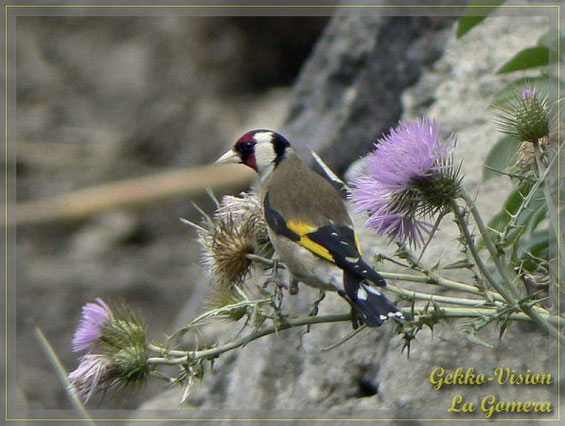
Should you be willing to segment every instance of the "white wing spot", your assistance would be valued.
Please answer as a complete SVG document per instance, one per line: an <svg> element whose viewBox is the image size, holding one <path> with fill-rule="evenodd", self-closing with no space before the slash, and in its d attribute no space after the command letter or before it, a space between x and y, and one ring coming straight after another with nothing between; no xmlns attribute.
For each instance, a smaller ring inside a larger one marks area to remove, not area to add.
<svg viewBox="0 0 565 426"><path fill-rule="evenodd" d="M349 244L348 243L344 241L340 241L341 244L348 246Z"/></svg>
<svg viewBox="0 0 565 426"><path fill-rule="evenodd" d="M338 234L336 232L332 232L331 235L331 236L338 237Z"/></svg>
<svg viewBox="0 0 565 426"><path fill-rule="evenodd" d="M356 263L359 259L359 257L345 257L346 262L351 263ZM356 267L358 267L357 264Z"/></svg>
<svg viewBox="0 0 565 426"><path fill-rule="evenodd" d="M367 300L368 295L366 291L362 288L362 287L358 289L357 294L357 298L361 300Z"/></svg>
<svg viewBox="0 0 565 426"><path fill-rule="evenodd" d="M404 318L403 314L399 311L394 311L396 312L388 312L386 316L381 314L379 317L380 320L384 321L390 318L394 317L400 319L404 319Z"/></svg>
<svg viewBox="0 0 565 426"><path fill-rule="evenodd" d="M368 286L366 287L365 287L367 291L378 296L381 296L381 292L380 292L376 289Z"/></svg>

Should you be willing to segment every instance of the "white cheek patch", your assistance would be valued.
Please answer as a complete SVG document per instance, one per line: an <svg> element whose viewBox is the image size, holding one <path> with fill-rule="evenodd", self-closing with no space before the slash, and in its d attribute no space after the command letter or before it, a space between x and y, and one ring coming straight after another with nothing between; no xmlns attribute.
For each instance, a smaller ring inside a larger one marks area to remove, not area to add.
<svg viewBox="0 0 565 426"><path fill-rule="evenodd" d="M254 134L253 139L259 144L267 143L271 143L273 139L273 133L271 132L259 132Z"/></svg>
<svg viewBox="0 0 565 426"><path fill-rule="evenodd" d="M257 167L260 174L265 174L274 168L274 163L276 156L272 143L270 142L258 142L255 147L255 158ZM261 133L262 135L267 134L265 133ZM254 136L257 138L257 135Z"/></svg>

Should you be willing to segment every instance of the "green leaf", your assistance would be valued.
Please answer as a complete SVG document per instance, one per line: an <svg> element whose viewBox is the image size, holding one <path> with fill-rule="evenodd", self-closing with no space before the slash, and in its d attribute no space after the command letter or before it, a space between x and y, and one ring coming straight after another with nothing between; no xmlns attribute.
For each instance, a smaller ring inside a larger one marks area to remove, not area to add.
<svg viewBox="0 0 565 426"><path fill-rule="evenodd" d="M544 229L546 230L537 231L532 234L523 244L521 248L523 254L522 259L533 256L548 260L549 254L550 244L555 242L552 235L548 229Z"/></svg>
<svg viewBox="0 0 565 426"><path fill-rule="evenodd" d="M502 231L507 226L511 219L511 215L515 214L522 202L523 198L527 196L533 184L526 182L514 190L507 198L500 212L493 217L489 223L489 227L498 231Z"/></svg>
<svg viewBox="0 0 565 426"><path fill-rule="evenodd" d="M550 50L546 47L540 46L533 47L527 48L519 52L502 66L497 72L497 74L503 74L510 73L515 71L533 68L541 66L547 66L549 63Z"/></svg>
<svg viewBox="0 0 565 426"><path fill-rule="evenodd" d="M526 233L531 235L536 229L541 222L548 217L547 214L547 205L543 204L536 209L528 223Z"/></svg>
<svg viewBox="0 0 565 426"><path fill-rule="evenodd" d="M547 268L543 265L544 261L548 261L552 252L555 252L556 248L556 243L553 232L551 232L547 229L543 230L537 231L530 235L528 239L521 242L518 257L517 265L522 265L522 268L530 272L543 271Z"/></svg>
<svg viewBox="0 0 565 426"><path fill-rule="evenodd" d="M496 176L500 176L501 175L492 169L504 171L515 155L519 146L512 136L504 136L497 141L496 143L491 149L486 159L484 164L482 178L484 182Z"/></svg>
<svg viewBox="0 0 565 426"><path fill-rule="evenodd" d="M472 6L466 8L463 16L459 20L455 37L460 38L485 19L489 15L494 12L498 6L500 6L506 0L471 0L467 6ZM476 6L486 6L482 7L477 8Z"/></svg>

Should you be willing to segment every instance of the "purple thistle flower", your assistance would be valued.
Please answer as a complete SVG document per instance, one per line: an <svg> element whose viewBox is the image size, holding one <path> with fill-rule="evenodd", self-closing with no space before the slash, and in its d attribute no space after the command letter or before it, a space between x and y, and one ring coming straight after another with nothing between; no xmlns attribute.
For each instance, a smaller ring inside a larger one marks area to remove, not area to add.
<svg viewBox="0 0 565 426"><path fill-rule="evenodd" d="M527 88L522 91L521 96L522 99L525 100L531 99L534 95L535 91L529 88Z"/></svg>
<svg viewBox="0 0 565 426"><path fill-rule="evenodd" d="M80 358L79 366L73 372L69 373L68 378L71 384L84 402L87 403L91 396L105 376L112 361L107 356L98 354L86 354Z"/></svg>
<svg viewBox="0 0 565 426"><path fill-rule="evenodd" d="M113 319L113 315L110 309L100 298L95 298L96 303L88 303L83 306L81 318L79 325L74 334L72 344L74 353L75 352L86 350L92 350L101 336L102 328L108 319Z"/></svg>
<svg viewBox="0 0 565 426"><path fill-rule="evenodd" d="M385 212L381 214L373 214L366 223L368 227L375 229L380 234L387 234L396 239L404 243L405 242L412 246L418 246L424 243L432 228L430 224L426 222L404 214L389 214Z"/></svg>
<svg viewBox="0 0 565 426"><path fill-rule="evenodd" d="M417 215L430 216L442 210L457 195L459 186L458 170L453 167L452 154L456 139L452 136L445 141L440 140L438 124L425 118L416 122L402 122L387 135L379 140L376 145L376 150L368 155L365 175L356 180L350 195L356 210L369 212L370 216L366 224L380 234L385 234L414 246L422 245L433 227L427 222L417 219Z"/></svg>

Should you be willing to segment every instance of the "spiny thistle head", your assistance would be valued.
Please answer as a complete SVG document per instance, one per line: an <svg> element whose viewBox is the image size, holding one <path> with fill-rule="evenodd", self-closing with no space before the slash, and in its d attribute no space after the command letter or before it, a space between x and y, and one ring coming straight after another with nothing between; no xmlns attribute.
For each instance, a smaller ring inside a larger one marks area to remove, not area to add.
<svg viewBox="0 0 565 426"><path fill-rule="evenodd" d="M542 138L549 136L554 120L554 113L552 105L547 95L540 90L535 88L526 87L525 89L511 97L503 104L498 106L496 118L500 131L513 137L520 141L535 142Z"/></svg>
<svg viewBox="0 0 565 426"><path fill-rule="evenodd" d="M439 126L425 118L415 122L402 122L377 142L375 151L368 155L366 173L355 181L350 196L356 209L361 212L365 211L371 214L366 225L380 233L414 246L422 245L432 226L420 219L433 216L449 206L450 202L460 195L460 183L459 168L454 166L453 155L456 139L453 135L444 141L439 136Z"/></svg>
<svg viewBox="0 0 565 426"><path fill-rule="evenodd" d="M252 254L267 257L272 255L273 249L268 236L266 225L263 218L258 197L254 192L237 197L228 196L223 198L221 205L212 219L208 220L203 227L198 227L199 241L203 250L203 262L209 274L222 284L229 285L242 283L250 271L251 262L246 256Z"/></svg>
<svg viewBox="0 0 565 426"><path fill-rule="evenodd" d="M75 333L73 340L73 347L75 351L83 350L88 352L79 359L79 366L68 377L75 391L87 402L95 390L104 390L121 387L142 382L147 376L149 372L148 357L146 346L146 328L133 310L122 304L112 309L100 299L96 299L96 304L90 303L83 307L81 321Z"/></svg>

